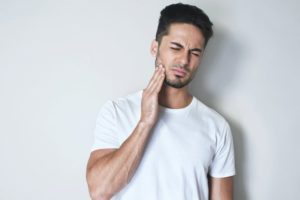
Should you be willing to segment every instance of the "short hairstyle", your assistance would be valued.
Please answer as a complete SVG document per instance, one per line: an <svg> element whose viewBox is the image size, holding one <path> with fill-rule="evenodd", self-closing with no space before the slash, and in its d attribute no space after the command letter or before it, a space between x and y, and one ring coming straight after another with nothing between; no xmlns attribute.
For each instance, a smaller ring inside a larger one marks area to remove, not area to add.
<svg viewBox="0 0 300 200"><path fill-rule="evenodd" d="M160 16L157 30L156 35L156 41L160 44L163 36L167 35L171 24L174 23L185 23L193 25L199 28L203 35L205 40L205 47L207 44L208 40L212 37L213 33L212 27L213 25L208 16L199 8L195 6L190 5L186 4L179 3L175 4L172 4L167 6L160 12Z"/></svg>

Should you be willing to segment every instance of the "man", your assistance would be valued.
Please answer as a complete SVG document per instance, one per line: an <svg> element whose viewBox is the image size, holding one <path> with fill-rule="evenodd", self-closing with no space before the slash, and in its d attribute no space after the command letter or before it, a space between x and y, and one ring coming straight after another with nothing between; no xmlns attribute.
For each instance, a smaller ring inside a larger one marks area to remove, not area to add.
<svg viewBox="0 0 300 200"><path fill-rule="evenodd" d="M87 168L87 180L91 197L94 200L185 200L232 200L232 177L235 173L233 147L230 129L225 119L190 94L187 87L195 74L202 59L205 46L212 35L212 24L206 14L197 7L184 4L174 4L166 7L161 12L156 38L151 44L151 52L155 59L155 71L148 85L144 90L115 101L108 101L102 108L98 116L95 134L95 141Z"/></svg>

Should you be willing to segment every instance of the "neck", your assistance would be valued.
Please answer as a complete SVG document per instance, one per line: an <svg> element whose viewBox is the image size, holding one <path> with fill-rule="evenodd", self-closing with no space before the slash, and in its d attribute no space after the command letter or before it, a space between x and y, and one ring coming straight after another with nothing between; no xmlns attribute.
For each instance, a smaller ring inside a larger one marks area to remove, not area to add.
<svg viewBox="0 0 300 200"><path fill-rule="evenodd" d="M179 89L164 85L163 86L159 94L159 98L158 100L160 105L164 106L164 107L176 109L181 108L183 108L187 106L191 103L193 97L192 96L189 92L187 86L184 87Z"/></svg>

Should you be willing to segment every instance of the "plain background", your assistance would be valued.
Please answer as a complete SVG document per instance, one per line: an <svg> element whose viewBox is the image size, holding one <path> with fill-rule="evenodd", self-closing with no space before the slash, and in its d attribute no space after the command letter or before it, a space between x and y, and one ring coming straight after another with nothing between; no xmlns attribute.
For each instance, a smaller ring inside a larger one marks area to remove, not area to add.
<svg viewBox="0 0 300 200"><path fill-rule="evenodd" d="M93 132L97 113L104 102L144 88L152 75L154 59L150 54L150 44L155 34L160 10L165 6L176 1L159 0L153 1L129 0L125 1L65 0L56 1L34 0L25 1L17 0L0 0L0 172L0 200L38 200L68 199L77 200L89 199L85 178L85 169L93 139ZM218 0L205 1L184 1L198 6L204 9L214 23L215 35L208 45L203 62L192 85L191 89L198 98L216 110L227 118L232 128L235 145L237 173L235 180L235 200L292 200L299 199L300 169L299 142L300 96L299 92L300 80L299 50L300 44L300 26L299 0L254 0L250 1Z"/></svg>

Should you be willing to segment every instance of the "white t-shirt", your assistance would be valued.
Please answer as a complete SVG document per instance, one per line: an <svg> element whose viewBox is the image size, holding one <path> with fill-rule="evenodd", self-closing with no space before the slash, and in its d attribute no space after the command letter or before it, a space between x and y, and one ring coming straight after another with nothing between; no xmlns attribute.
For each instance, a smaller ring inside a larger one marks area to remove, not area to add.
<svg viewBox="0 0 300 200"><path fill-rule="evenodd" d="M234 152L230 127L224 118L216 112L202 103L194 96L192 101L187 107L179 109L171 109L160 106L160 112L158 121L153 129L140 164L137 169L129 184L113 197L111 200L208 200L208 182L207 175L214 177L226 177L235 175ZM107 148L118 148L129 136L133 131L139 120L141 112L141 105L142 91L124 97L114 101L108 101L102 108L99 113L96 124L95 135L95 141L92 150Z"/></svg>

